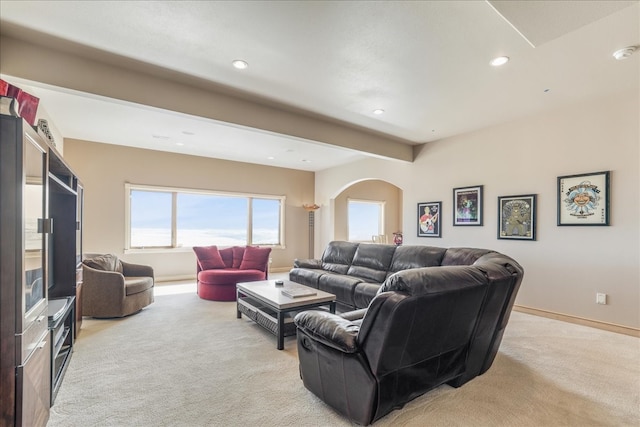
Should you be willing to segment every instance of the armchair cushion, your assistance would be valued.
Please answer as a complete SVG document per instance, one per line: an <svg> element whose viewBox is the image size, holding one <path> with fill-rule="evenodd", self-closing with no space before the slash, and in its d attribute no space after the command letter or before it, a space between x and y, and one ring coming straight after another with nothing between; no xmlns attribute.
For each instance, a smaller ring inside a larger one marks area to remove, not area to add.
<svg viewBox="0 0 640 427"><path fill-rule="evenodd" d="M264 248L249 246L247 246L244 250L243 258L239 267L240 270L247 270L249 269L265 271L268 264L269 256L272 248Z"/></svg>
<svg viewBox="0 0 640 427"><path fill-rule="evenodd" d="M153 277L125 277L125 295L133 295L147 290L153 288Z"/></svg>
<svg viewBox="0 0 640 427"><path fill-rule="evenodd" d="M196 254L199 266L203 270L216 269L225 268L226 266L216 245L210 246L200 247L194 246L193 249Z"/></svg>
<svg viewBox="0 0 640 427"><path fill-rule="evenodd" d="M97 256L83 260L83 263L88 266L95 269L105 271L114 271L119 273L123 273L123 268L121 263L117 256L113 254L107 254L103 255Z"/></svg>
<svg viewBox="0 0 640 427"><path fill-rule="evenodd" d="M315 340L344 353L355 353L358 349L357 342L357 338L360 327L358 322L354 322L338 315L317 310L310 310L301 312L295 316L294 321L297 327L305 332Z"/></svg>

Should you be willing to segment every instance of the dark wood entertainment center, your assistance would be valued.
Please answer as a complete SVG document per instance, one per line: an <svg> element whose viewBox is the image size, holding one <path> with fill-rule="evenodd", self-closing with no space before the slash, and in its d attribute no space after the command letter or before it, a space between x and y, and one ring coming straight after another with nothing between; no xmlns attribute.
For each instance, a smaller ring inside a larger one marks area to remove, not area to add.
<svg viewBox="0 0 640 427"><path fill-rule="evenodd" d="M0 129L0 242L0 381L0 426L46 426L49 416L49 409L61 384L73 351L73 343L77 334L81 312L78 307L81 283L82 223L83 189L82 184L54 147L50 145L23 119L12 114L11 98L1 97L2 109Z"/></svg>

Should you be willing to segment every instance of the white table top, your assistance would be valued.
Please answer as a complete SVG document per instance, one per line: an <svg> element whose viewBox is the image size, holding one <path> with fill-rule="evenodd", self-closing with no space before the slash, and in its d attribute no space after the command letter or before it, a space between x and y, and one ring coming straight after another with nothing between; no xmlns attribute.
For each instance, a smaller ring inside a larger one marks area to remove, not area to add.
<svg viewBox="0 0 640 427"><path fill-rule="evenodd" d="M276 280L265 280L259 281L237 283L238 289L262 300L279 309L285 309L298 307L316 303L329 302L335 301L336 297L335 295L313 288L309 287L287 280L283 280L284 286L275 286ZM281 289L304 289L314 291L316 295L292 298L282 294Z"/></svg>

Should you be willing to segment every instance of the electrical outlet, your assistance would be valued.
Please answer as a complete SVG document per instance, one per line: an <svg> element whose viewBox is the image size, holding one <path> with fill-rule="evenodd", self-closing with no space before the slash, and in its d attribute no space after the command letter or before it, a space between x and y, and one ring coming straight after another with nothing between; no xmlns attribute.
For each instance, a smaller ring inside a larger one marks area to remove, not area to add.
<svg viewBox="0 0 640 427"><path fill-rule="evenodd" d="M607 303L607 294L603 293L597 293L596 296L596 303L606 305Z"/></svg>

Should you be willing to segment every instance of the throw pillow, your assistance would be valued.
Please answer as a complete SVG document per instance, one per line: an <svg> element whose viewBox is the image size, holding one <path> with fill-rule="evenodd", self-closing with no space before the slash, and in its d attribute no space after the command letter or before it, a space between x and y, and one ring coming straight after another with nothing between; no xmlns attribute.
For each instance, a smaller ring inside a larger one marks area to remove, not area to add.
<svg viewBox="0 0 640 427"><path fill-rule="evenodd" d="M257 270L266 271L271 250L271 248L263 248L257 247L247 246L244 251L244 255L241 264L239 268L242 270L253 269Z"/></svg>
<svg viewBox="0 0 640 427"><path fill-rule="evenodd" d="M243 259L243 256L245 249L244 247L235 246L230 249L232 249L233 257L232 268L240 268L241 263Z"/></svg>
<svg viewBox="0 0 640 427"><path fill-rule="evenodd" d="M199 247L194 246L193 249L196 255L199 265L202 270L219 269L226 267L224 262L218 250L217 246L213 246Z"/></svg>
<svg viewBox="0 0 640 427"><path fill-rule="evenodd" d="M221 249L219 251L220 254L227 269L228 268L232 268L233 264L233 250L230 246L229 248Z"/></svg>
<svg viewBox="0 0 640 427"><path fill-rule="evenodd" d="M88 266L95 269L105 271L114 271L122 273L122 265L120 261L116 255L112 254L106 254L83 260L83 263Z"/></svg>

